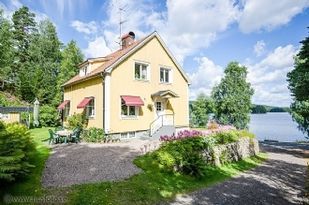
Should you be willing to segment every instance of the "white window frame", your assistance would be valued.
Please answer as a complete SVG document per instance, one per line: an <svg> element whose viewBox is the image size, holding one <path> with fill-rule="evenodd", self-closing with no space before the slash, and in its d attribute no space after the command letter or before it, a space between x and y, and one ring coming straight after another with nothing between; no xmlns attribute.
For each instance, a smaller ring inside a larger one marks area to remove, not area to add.
<svg viewBox="0 0 309 205"><path fill-rule="evenodd" d="M88 73L89 65L87 64L88 65L84 65L80 70L80 76L86 76Z"/></svg>
<svg viewBox="0 0 309 205"><path fill-rule="evenodd" d="M139 109L139 107L135 106L131 106L125 105L122 99L121 100L120 110L121 118L126 119L136 119L138 115ZM134 107L135 112L134 115L130 115L129 112L130 114L130 107ZM122 107L125 106L126 106L127 112L127 114L126 115L122 113Z"/></svg>
<svg viewBox="0 0 309 205"><path fill-rule="evenodd" d="M131 131L131 132L120 133L120 138L123 139L129 139L136 138L136 132L135 131ZM132 135L133 133L133 137Z"/></svg>
<svg viewBox="0 0 309 205"><path fill-rule="evenodd" d="M160 112L163 111L163 102L159 101L154 102L157 104L155 104L156 112ZM160 103L160 110L158 110L158 103Z"/></svg>
<svg viewBox="0 0 309 205"><path fill-rule="evenodd" d="M9 120L10 119L10 115L7 113L0 113L0 120Z"/></svg>
<svg viewBox="0 0 309 205"><path fill-rule="evenodd" d="M133 68L134 79L138 81L150 81L150 64L145 62L139 61L134 61L134 70ZM135 70L136 72L136 65L140 65L139 70L140 74L140 78L137 78L136 75ZM146 77L144 78L142 78L143 67L142 67L143 65L146 66Z"/></svg>
<svg viewBox="0 0 309 205"><path fill-rule="evenodd" d="M87 118L94 118L95 116L95 99L93 96L91 100L86 107L86 114ZM88 110L92 109L91 110L91 111ZM92 104L94 105L91 105Z"/></svg>
<svg viewBox="0 0 309 205"><path fill-rule="evenodd" d="M159 74L159 79L160 83L169 84L173 83L172 82L172 78L173 80L172 75L172 69L167 67L161 66L160 65ZM166 70L168 73L168 81L166 81ZM161 77L161 70L163 70L163 80Z"/></svg>
<svg viewBox="0 0 309 205"><path fill-rule="evenodd" d="M70 102L66 104L63 110L64 118L67 118L70 114Z"/></svg>

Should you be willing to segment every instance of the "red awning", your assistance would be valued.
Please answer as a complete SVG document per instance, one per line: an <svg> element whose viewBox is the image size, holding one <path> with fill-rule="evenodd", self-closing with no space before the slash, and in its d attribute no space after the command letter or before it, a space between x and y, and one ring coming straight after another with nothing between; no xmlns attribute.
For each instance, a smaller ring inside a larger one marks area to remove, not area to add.
<svg viewBox="0 0 309 205"><path fill-rule="evenodd" d="M64 101L59 105L57 109L59 110L63 110L65 107L70 101L71 100L66 100Z"/></svg>
<svg viewBox="0 0 309 205"><path fill-rule="evenodd" d="M143 106L144 104L144 103L140 97L138 96L121 96L122 100L124 101L125 105L130 106Z"/></svg>
<svg viewBox="0 0 309 205"><path fill-rule="evenodd" d="M77 105L77 108L85 108L90 102L93 98L89 97L85 98Z"/></svg>

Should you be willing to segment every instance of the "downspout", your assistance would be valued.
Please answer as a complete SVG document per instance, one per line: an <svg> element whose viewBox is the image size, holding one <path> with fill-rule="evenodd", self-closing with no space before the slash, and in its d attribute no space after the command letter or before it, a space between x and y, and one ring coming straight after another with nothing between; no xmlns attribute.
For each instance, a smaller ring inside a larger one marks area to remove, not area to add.
<svg viewBox="0 0 309 205"><path fill-rule="evenodd" d="M101 73L102 81L102 88L103 94L102 96L103 100L103 104L102 102L103 106L103 118L102 123L103 121L102 128L104 131L105 132L104 124L105 122L105 74L103 73Z"/></svg>

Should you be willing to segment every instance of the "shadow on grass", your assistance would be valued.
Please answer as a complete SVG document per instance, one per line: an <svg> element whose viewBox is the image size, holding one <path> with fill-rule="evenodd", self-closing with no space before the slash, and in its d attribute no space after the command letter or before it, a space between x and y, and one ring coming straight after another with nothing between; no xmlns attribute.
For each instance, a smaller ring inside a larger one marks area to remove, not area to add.
<svg viewBox="0 0 309 205"><path fill-rule="evenodd" d="M69 197L70 201L70 204L83 204L91 202L93 204L103 203L110 204L154 204L175 198L175 194L193 191L203 187L206 187L215 183L220 182L243 171L247 170L256 166L264 160L265 160L265 155L249 158L245 160L220 167L214 167L210 166L205 169L204 177L200 178L195 178L179 174L162 172L154 162L153 158L149 155L145 155L137 158L134 163L145 171L128 179L123 181L111 183L106 182L93 184L77 185L72 187L72 191Z"/></svg>

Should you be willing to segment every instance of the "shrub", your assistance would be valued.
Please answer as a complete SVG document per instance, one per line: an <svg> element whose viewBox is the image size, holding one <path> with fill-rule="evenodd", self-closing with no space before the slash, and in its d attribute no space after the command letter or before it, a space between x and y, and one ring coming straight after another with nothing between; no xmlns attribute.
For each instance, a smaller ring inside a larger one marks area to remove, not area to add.
<svg viewBox="0 0 309 205"><path fill-rule="evenodd" d="M241 130L233 131L240 137L247 137L253 139L255 138L255 135L247 130L245 129L246 130Z"/></svg>
<svg viewBox="0 0 309 205"><path fill-rule="evenodd" d="M206 146L206 144L203 137L196 137L192 138L186 138L179 140L171 141L164 144L156 151L152 153L161 168L166 171L173 171L180 172L185 174L199 177L203 175L203 172L206 165L206 162L203 160L202 151Z"/></svg>
<svg viewBox="0 0 309 205"><path fill-rule="evenodd" d="M227 132L219 132L215 134L211 135L211 137L213 137L216 141L217 144L226 144L238 141L239 137L236 133L237 132L231 131Z"/></svg>
<svg viewBox="0 0 309 205"><path fill-rule="evenodd" d="M29 162L30 153L34 151L35 147L34 143L31 138L30 133L26 126L16 123L9 124L5 125L0 121L0 181L14 181L18 177L23 176L29 173L31 167L34 167Z"/></svg>
<svg viewBox="0 0 309 205"><path fill-rule="evenodd" d="M60 119L57 111L55 107L47 105L44 105L40 107L40 115L39 119L40 125L41 125L45 127L54 127L60 125Z"/></svg>
<svg viewBox="0 0 309 205"><path fill-rule="evenodd" d="M84 130L82 135L82 139L87 142L101 142L105 140L106 139L104 133L103 129L93 127L91 128L87 129L89 130Z"/></svg>
<svg viewBox="0 0 309 205"><path fill-rule="evenodd" d="M87 120L84 113L78 113L80 114L75 114L69 117L68 117L67 121L68 121L69 128L73 129L77 127L82 128L86 127L87 121Z"/></svg>

